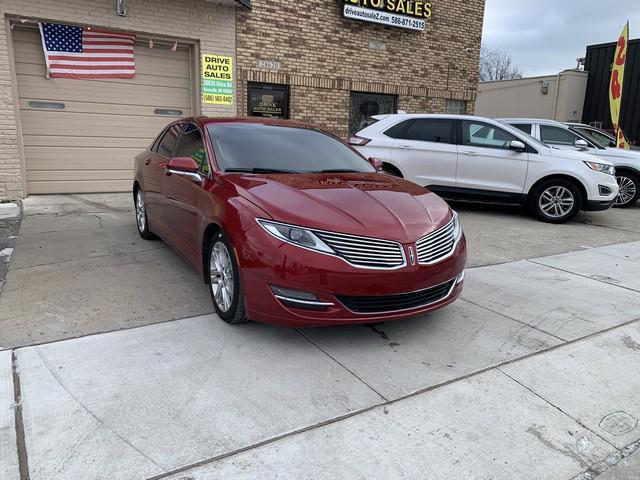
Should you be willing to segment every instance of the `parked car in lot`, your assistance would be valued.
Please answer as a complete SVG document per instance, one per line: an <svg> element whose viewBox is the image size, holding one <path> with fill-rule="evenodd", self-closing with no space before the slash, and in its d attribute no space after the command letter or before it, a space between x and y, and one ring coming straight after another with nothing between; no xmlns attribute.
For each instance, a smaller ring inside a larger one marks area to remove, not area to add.
<svg viewBox="0 0 640 480"><path fill-rule="evenodd" d="M378 160L366 159L350 147L329 134L302 123L264 119L222 119L195 118L176 121L164 129L148 149L136 157L133 190L137 227L142 238L161 237L203 274L219 317L232 324L250 320L293 326L328 325L352 323L372 323L402 318L444 307L459 296L463 286L466 245L459 218L442 199L414 184L377 172Z"/></svg>
<svg viewBox="0 0 640 480"><path fill-rule="evenodd" d="M499 119L522 130L548 145L557 149L572 150L588 153L611 162L615 167L617 180L619 187L619 193L613 206L624 208L634 205L640 198L640 151L616 148L615 138L611 139L605 137L605 133L588 126L576 124L566 124L550 120L518 118L516 119Z"/></svg>
<svg viewBox="0 0 640 480"><path fill-rule="evenodd" d="M384 171L405 178L449 198L493 201L526 205L542 221L560 224L571 219L581 210L605 210L611 207L618 192L613 166L609 161L577 152L555 150L513 127L487 118L459 115L395 114L375 117L378 121L362 130L350 138L350 143L364 155L382 159Z"/></svg>

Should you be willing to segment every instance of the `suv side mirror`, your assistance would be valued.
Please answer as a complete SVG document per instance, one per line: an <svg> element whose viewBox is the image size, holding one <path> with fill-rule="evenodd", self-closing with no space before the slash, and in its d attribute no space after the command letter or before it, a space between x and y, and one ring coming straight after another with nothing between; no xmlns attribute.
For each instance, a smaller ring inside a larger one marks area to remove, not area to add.
<svg viewBox="0 0 640 480"><path fill-rule="evenodd" d="M613 148L617 147L617 146L616 142L612 140L613 141L610 141L608 146Z"/></svg>
<svg viewBox="0 0 640 480"><path fill-rule="evenodd" d="M581 149L581 150L588 149L589 147L589 143L582 139L577 139L574 144L575 147Z"/></svg>
<svg viewBox="0 0 640 480"><path fill-rule="evenodd" d="M191 157L173 157L168 163L166 169L167 176L173 174L187 177L197 182L201 182L203 178L199 173L199 166Z"/></svg>
<svg viewBox="0 0 640 480"><path fill-rule="evenodd" d="M372 157L368 159L369 163L374 167L377 172L381 172L383 168L383 162L381 159Z"/></svg>
<svg viewBox="0 0 640 480"><path fill-rule="evenodd" d="M514 140L509 142L508 148L515 151L522 152L526 151L526 147L524 143L518 140Z"/></svg>

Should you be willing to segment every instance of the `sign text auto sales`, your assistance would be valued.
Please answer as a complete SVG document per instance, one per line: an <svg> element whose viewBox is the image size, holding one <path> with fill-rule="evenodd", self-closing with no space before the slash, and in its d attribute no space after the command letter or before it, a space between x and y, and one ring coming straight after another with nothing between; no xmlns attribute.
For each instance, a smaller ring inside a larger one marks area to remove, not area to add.
<svg viewBox="0 0 640 480"><path fill-rule="evenodd" d="M343 11L343 16L346 18L416 30L424 30L426 26L426 19L432 16L432 3L421 0L344 0Z"/></svg>

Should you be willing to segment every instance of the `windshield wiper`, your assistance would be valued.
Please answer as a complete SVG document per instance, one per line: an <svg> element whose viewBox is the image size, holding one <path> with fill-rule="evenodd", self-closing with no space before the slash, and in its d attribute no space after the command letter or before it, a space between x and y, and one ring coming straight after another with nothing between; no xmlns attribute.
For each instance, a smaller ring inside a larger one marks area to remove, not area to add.
<svg viewBox="0 0 640 480"><path fill-rule="evenodd" d="M317 173L364 173L362 172L357 170L351 169L325 169L327 170L322 170Z"/></svg>
<svg viewBox="0 0 640 480"><path fill-rule="evenodd" d="M262 173L266 174L271 173L296 173L290 170L286 170L267 168L229 168L225 169L225 173L232 173L236 172L245 173Z"/></svg>

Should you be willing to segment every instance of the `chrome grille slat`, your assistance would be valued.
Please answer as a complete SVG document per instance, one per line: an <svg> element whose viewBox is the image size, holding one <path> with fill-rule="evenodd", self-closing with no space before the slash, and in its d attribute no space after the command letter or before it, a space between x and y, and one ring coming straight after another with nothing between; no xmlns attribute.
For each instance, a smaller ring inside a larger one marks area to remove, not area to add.
<svg viewBox="0 0 640 480"><path fill-rule="evenodd" d="M321 231L313 231L317 236L336 252L336 254L354 266L359 266L365 268L393 269L405 266L405 261L404 252L402 246L398 243L387 240Z"/></svg>
<svg viewBox="0 0 640 480"><path fill-rule="evenodd" d="M438 230L423 237L416 242L416 252L419 264L431 264L443 259L451 253L455 245L454 229L454 222L452 219L448 224Z"/></svg>

